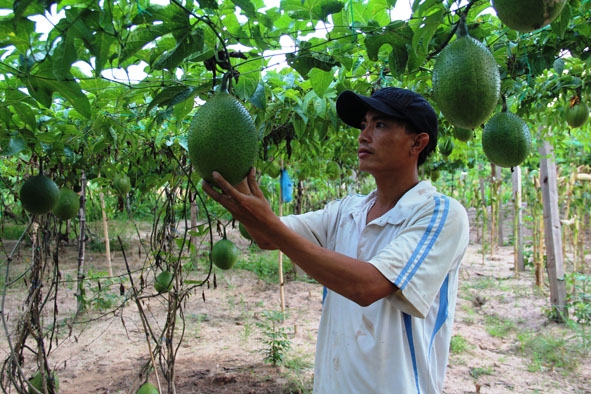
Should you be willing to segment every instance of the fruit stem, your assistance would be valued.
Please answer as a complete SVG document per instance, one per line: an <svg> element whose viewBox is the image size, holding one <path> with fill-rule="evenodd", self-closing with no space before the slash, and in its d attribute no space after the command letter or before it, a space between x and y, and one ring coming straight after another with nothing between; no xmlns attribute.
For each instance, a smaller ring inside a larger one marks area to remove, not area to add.
<svg viewBox="0 0 591 394"><path fill-rule="evenodd" d="M220 92L224 92L229 93L231 86L232 73L230 72L228 72L223 75L222 80L220 87Z"/></svg>
<svg viewBox="0 0 591 394"><path fill-rule="evenodd" d="M467 14L463 13L460 16L460 20L458 26L457 33L456 33L458 38L469 36L468 28L466 22L466 15Z"/></svg>
<svg viewBox="0 0 591 394"><path fill-rule="evenodd" d="M502 101L502 107L501 112L507 112L507 106L506 97L503 93L503 95L501 95Z"/></svg>

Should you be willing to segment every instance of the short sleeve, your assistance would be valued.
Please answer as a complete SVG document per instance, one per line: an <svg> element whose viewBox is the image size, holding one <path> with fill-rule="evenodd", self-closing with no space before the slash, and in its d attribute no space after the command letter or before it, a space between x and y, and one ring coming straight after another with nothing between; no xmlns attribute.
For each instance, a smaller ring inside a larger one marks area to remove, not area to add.
<svg viewBox="0 0 591 394"><path fill-rule="evenodd" d="M399 308L405 312L418 317L425 317L448 274L459 266L468 245L469 224L467 214L463 206L453 199L442 195L436 195L416 210L405 228L369 261L373 265L399 289L390 299Z"/></svg>

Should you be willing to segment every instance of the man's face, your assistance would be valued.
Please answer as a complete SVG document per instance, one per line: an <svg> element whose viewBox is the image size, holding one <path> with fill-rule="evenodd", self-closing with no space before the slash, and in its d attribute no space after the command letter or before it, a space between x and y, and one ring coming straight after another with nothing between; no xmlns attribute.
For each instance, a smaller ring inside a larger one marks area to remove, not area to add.
<svg viewBox="0 0 591 394"><path fill-rule="evenodd" d="M361 123L361 130L358 140L359 144L358 155L360 170L365 171L377 177L381 172L390 176L407 168L416 168L417 164L417 157L412 154L418 134L408 133L404 124L398 120L376 111L369 109Z"/></svg>

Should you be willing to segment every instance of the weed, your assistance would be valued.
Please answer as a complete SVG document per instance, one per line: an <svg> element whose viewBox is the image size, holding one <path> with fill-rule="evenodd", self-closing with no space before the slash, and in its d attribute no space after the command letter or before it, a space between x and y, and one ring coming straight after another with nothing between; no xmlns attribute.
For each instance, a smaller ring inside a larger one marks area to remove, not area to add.
<svg viewBox="0 0 591 394"><path fill-rule="evenodd" d="M85 308L92 308L98 310L109 310L122 301L122 297L119 292L119 288L117 285L117 290L112 290L112 285L118 284L122 283L121 279L109 277L107 272L100 271L96 272L89 270L86 275L86 282L90 288L93 296L89 299L84 299L83 303Z"/></svg>
<svg viewBox="0 0 591 394"><path fill-rule="evenodd" d="M591 275L587 275L575 272L575 273L565 275L566 283L570 290L567 296L567 302L566 306L579 324L591 325Z"/></svg>
<svg viewBox="0 0 591 394"><path fill-rule="evenodd" d="M313 361L310 361L309 355L305 355L301 356L294 356L286 358L283 365L286 367L286 377L289 383L290 393L312 393L313 380L311 374L306 374L306 371L312 370L314 365Z"/></svg>
<svg viewBox="0 0 591 394"><path fill-rule="evenodd" d="M522 353L528 355L532 361L527 370L534 372L538 372L547 369L552 369L559 368L568 371L574 371L578 365L578 360L581 355L577 341L572 341L567 338L554 336L548 333L530 332L518 334L518 338L521 348Z"/></svg>
<svg viewBox="0 0 591 394"><path fill-rule="evenodd" d="M481 376L492 375L493 373L492 367L488 366L490 367L478 367L470 368L469 373L474 379L479 379Z"/></svg>
<svg viewBox="0 0 591 394"><path fill-rule="evenodd" d="M456 354L456 355L464 352L468 349L469 345L468 341L463 337L460 335L453 335L451 339L450 346L450 351L452 354Z"/></svg>
<svg viewBox="0 0 591 394"><path fill-rule="evenodd" d="M285 355L291 348L291 342L289 339L290 331L286 328L281 326L281 322L283 322L285 318L285 314L280 311L263 311L262 314L265 320L256 324L261 329L263 334L262 342L266 347L260 351L265 355L264 362L269 363L275 366L283 364Z"/></svg>
<svg viewBox="0 0 591 394"><path fill-rule="evenodd" d="M262 252L258 253L252 252L249 255L248 260L244 261L238 261L236 265L237 268L248 270L256 274L259 279L268 283L278 283L279 279L278 251L273 251L271 252ZM284 275L292 270L292 262L288 259L284 258L283 263L283 271Z"/></svg>
<svg viewBox="0 0 591 394"><path fill-rule="evenodd" d="M515 329L515 323L508 319L503 319L496 315L488 315L485 320L486 330L491 336L499 338L503 338L507 336L507 334Z"/></svg>

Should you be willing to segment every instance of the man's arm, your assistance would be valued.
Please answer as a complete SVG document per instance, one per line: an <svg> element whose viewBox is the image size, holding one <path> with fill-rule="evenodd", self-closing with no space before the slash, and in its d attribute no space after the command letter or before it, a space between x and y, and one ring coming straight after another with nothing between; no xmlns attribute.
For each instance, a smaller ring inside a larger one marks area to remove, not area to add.
<svg viewBox="0 0 591 394"><path fill-rule="evenodd" d="M322 247L306 239L287 227L271 209L256 181L253 168L249 174L246 181L234 188L218 174L214 172L213 178L222 191L221 193L214 189L207 182L203 182L203 190L232 214L234 218L243 224L260 247L266 249L279 249L310 276L330 289L355 302L362 306L367 306L380 299L389 295L396 290L395 286L370 263L349 257Z"/></svg>

